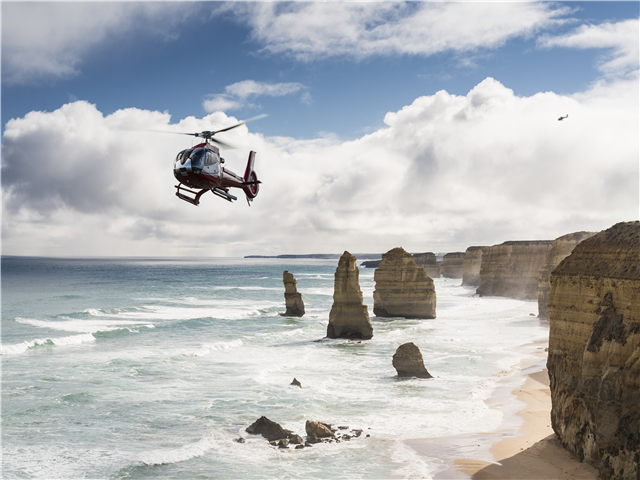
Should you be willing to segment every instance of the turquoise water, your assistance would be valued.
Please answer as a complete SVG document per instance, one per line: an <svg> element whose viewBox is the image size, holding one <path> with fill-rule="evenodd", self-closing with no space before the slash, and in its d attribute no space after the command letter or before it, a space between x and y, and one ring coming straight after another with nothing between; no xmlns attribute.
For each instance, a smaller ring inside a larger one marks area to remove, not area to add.
<svg viewBox="0 0 640 480"><path fill-rule="evenodd" d="M369 341L323 340L331 307L336 261L229 259L192 260L92 259L54 259L2 257L2 478L127 478L429 478L443 468L443 459L420 456L402 442L407 439L438 437L498 429L504 413L484 403L502 379L517 372L521 361L532 353L525 345L548 337L548 328L529 314L538 312L536 303L475 296L473 288L459 286L460 280L436 279L437 318L433 320L373 319L374 337ZM363 436L348 442L322 444L300 450L276 450L261 437L248 435L244 429L262 415L303 436L307 418L364 430ZM419 345L432 379L397 379L390 360L397 347L409 340ZM284 309L283 269L294 273L307 311L303 318L286 318L279 315ZM360 282L372 316L373 269L361 269ZM289 385L294 377L302 383L302 389ZM245 444L232 441L242 435Z"/></svg>

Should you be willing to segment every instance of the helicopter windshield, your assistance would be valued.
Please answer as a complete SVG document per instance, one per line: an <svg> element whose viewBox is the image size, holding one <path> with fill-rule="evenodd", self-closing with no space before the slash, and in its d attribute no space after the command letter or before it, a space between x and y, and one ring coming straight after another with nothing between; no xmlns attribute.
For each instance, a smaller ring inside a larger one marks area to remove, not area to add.
<svg viewBox="0 0 640 480"><path fill-rule="evenodd" d="M190 156L191 160L191 164L192 168L196 167L197 168L202 168L205 155L205 149L203 148L198 148L194 149Z"/></svg>

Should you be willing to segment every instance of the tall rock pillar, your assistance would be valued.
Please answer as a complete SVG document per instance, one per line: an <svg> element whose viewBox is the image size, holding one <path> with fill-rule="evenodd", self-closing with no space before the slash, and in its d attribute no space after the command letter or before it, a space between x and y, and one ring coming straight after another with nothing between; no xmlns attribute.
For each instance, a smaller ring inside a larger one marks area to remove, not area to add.
<svg viewBox="0 0 640 480"><path fill-rule="evenodd" d="M356 258L346 250L341 257L335 273L334 294L334 302L330 313L327 334L327 338L371 339L373 335L373 329L369 316L367 306L363 304L363 295L359 285L359 270L356 264Z"/></svg>
<svg viewBox="0 0 640 480"><path fill-rule="evenodd" d="M285 296L286 311L282 316L292 316L299 317L303 316L305 312L304 305L301 294L297 290L297 282L293 274L287 271L283 271L283 280L285 288L284 296Z"/></svg>

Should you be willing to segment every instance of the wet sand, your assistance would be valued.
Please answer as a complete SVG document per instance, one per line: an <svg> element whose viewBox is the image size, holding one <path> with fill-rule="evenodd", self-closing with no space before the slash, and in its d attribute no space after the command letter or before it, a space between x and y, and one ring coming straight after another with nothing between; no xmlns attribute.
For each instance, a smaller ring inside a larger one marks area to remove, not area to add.
<svg viewBox="0 0 640 480"><path fill-rule="evenodd" d="M545 366L546 358L545 345L535 345L537 359L522 367L522 375L526 378L523 385L511 391L512 395L506 395L498 389L488 402L493 408L501 408L505 413L505 422L498 431L441 438L407 440L406 444L422 455L443 460L443 470L435 475L435 479L464 479L483 480L487 479L524 480L597 480L597 470L589 465L582 463L573 455L564 449L552 429L550 419L551 403L548 373ZM513 421L514 407L520 420ZM513 401L514 394L525 406Z"/></svg>

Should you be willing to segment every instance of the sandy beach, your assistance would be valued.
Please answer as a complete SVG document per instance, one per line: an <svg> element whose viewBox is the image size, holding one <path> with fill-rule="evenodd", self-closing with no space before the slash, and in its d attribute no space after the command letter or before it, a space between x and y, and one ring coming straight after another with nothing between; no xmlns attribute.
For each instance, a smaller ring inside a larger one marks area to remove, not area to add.
<svg viewBox="0 0 640 480"><path fill-rule="evenodd" d="M521 372L525 379L524 384L507 395L499 390L486 402L493 407L499 406L505 413L505 423L497 432L480 432L476 434L434 439L423 439L409 440L404 442L423 456L442 458L447 468L435 475L435 479L470 479L477 480L494 479L517 480L562 480L566 479L597 480L598 471L589 465L582 463L563 447L551 428L550 418L551 404L548 373L545 367L547 343L534 345L536 359L521 366ZM516 413L522 421L510 421L510 409L514 409L513 395L527 406ZM503 438L496 442L497 437Z"/></svg>

